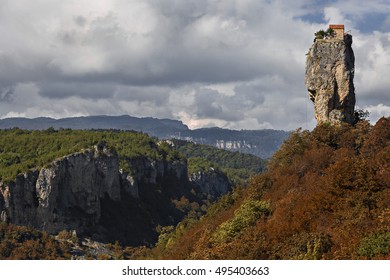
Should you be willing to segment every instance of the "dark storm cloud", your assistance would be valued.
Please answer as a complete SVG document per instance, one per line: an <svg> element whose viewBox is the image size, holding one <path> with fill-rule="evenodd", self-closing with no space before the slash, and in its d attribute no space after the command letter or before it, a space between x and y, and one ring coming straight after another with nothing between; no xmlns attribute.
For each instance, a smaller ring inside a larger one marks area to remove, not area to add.
<svg viewBox="0 0 390 280"><path fill-rule="evenodd" d="M236 93L234 100L234 101L239 103L246 102L251 102L252 104L248 106L260 105L264 103L266 93L270 91L270 89L264 88L264 85L258 84L241 84L236 86L235 86L234 90Z"/></svg>
<svg viewBox="0 0 390 280"><path fill-rule="evenodd" d="M168 1L161 1L160 6L165 3L164 7L154 13L156 25L144 30L127 30L125 25L121 21L120 15L112 12L107 15L87 20L83 17L83 26L78 23L71 28L65 27L57 32L58 39L63 48L68 48L68 52L63 56L58 56L53 58L50 66L67 77L72 77L89 81L109 81L131 85L177 85L196 82L209 83L249 80L266 73L282 71L281 61L274 61L277 56L261 53L257 48L247 47L249 36L253 36L251 26L246 26L244 19L217 15L209 15L207 7L214 5L199 6L197 16L192 17L182 13L188 12L181 4L173 5L171 13L167 12Z"/></svg>
<svg viewBox="0 0 390 280"><path fill-rule="evenodd" d="M216 90L206 89L201 89L196 95L196 104L195 102L196 110L196 114L198 118L218 118L216 119L222 118L222 114L224 114L223 110L219 102L218 101L218 93Z"/></svg>
<svg viewBox="0 0 390 280"><path fill-rule="evenodd" d="M0 102L4 102L8 103L12 101L13 100L14 88L12 87L7 87L9 88L5 88L1 89L0 87Z"/></svg>
<svg viewBox="0 0 390 280"><path fill-rule="evenodd" d="M81 83L73 82L69 83L61 82L55 83L42 83L39 87L39 94L43 97L55 99L63 99L74 96L81 96L86 99L105 99L113 97L115 90L115 86L110 84L102 83L104 84L96 83Z"/></svg>
<svg viewBox="0 0 390 280"><path fill-rule="evenodd" d="M151 86L147 87L131 86L121 86L116 89L115 94L115 99L120 100L128 100L130 96L132 101L139 103L151 102L157 106L167 106L169 99L167 98L169 95L169 88L165 87Z"/></svg>

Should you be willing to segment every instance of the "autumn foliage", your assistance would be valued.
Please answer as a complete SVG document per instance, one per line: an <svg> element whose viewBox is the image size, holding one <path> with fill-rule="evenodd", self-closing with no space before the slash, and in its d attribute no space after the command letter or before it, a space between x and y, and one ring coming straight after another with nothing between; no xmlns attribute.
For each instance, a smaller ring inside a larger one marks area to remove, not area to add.
<svg viewBox="0 0 390 280"><path fill-rule="evenodd" d="M44 232L22 226L8 225L2 223L0 226L0 259L3 260L7 259L22 260L40 260L69 259L70 257L68 244L58 242L51 236Z"/></svg>
<svg viewBox="0 0 390 280"><path fill-rule="evenodd" d="M382 118L372 127L366 120L353 125L331 126L327 125L319 126L311 132L296 130L271 159L267 172L252 179L250 186L245 189L238 189L224 197L211 208L206 215L197 222L181 223L164 238L152 251L152 257L171 259L390 259L390 118Z"/></svg>

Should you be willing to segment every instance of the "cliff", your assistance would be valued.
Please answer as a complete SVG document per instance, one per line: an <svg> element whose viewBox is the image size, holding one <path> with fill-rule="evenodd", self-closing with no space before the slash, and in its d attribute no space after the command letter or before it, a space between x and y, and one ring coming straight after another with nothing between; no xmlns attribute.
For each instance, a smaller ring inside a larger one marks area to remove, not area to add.
<svg viewBox="0 0 390 280"><path fill-rule="evenodd" d="M73 154L54 161L51 165L40 170L29 171L16 177L15 181L7 184L2 184L0 194L3 198L4 204L2 211L2 220L19 225L26 225L41 229L51 233L56 233L64 229L68 230L72 229L83 232L85 228L95 225L100 221L101 213L101 199L107 196L114 201L121 201L121 188L118 167L118 156L104 147L95 146L95 149Z"/></svg>
<svg viewBox="0 0 390 280"><path fill-rule="evenodd" d="M314 43L307 54L306 65L305 84L307 88L310 100L314 102L315 116L319 124L328 122L335 124L342 122L353 123L354 118L355 95L353 82L354 74L354 66L355 60L352 48L352 36L346 33L343 39L334 38L320 39L316 39Z"/></svg>
<svg viewBox="0 0 390 280"><path fill-rule="evenodd" d="M202 193L208 194L214 200L222 195L227 193L232 190L232 184L226 175L220 171L211 167L206 171L199 171L195 173L189 175L189 179L200 191Z"/></svg>
<svg viewBox="0 0 390 280"><path fill-rule="evenodd" d="M0 213L1 221L19 225L25 225L45 231L51 234L56 234L63 230L74 230L79 235L94 236L96 240L111 241L120 240L122 244L140 245L154 243L157 237L156 227L175 224L187 214L177 209L173 201L185 196L191 202L197 201L197 197L191 192L196 186L190 182L187 173L187 159L174 159L168 160L163 157L159 159L142 156L127 159L127 170L119 170L119 159L117 153L104 145L96 145L94 149L90 149L68 155L54 161L46 167L17 175L14 181L0 184ZM215 193L211 193L214 198L226 193L229 189L222 189ZM201 188L198 193L209 191L209 188Z"/></svg>

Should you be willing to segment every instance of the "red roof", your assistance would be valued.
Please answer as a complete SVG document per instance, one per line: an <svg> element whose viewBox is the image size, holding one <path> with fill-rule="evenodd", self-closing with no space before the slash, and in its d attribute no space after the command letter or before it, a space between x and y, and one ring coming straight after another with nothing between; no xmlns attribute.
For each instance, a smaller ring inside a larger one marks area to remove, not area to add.
<svg viewBox="0 0 390 280"><path fill-rule="evenodd" d="M335 29L344 29L344 25L342 25L338 24L340 25L332 24L328 26L330 27L328 28Z"/></svg>

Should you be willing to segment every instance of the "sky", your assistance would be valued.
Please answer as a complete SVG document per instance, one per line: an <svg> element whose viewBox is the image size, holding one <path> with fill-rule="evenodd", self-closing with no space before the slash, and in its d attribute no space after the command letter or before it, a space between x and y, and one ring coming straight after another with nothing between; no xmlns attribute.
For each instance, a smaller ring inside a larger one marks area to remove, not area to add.
<svg viewBox="0 0 390 280"><path fill-rule="evenodd" d="M232 129L262 129L267 128L288 130L313 128L315 124L313 104L308 97L304 82L306 54L312 44L315 31L328 28L328 24L343 24L353 37L353 48L355 55L355 89L358 109L369 110L372 123L382 116L390 116L390 0L327 0L321 1L299 0L290 1L254 0L122 0L0 0L0 118L15 117L39 117L44 116L56 118L93 115L126 115L181 120L192 129L215 126Z"/></svg>

